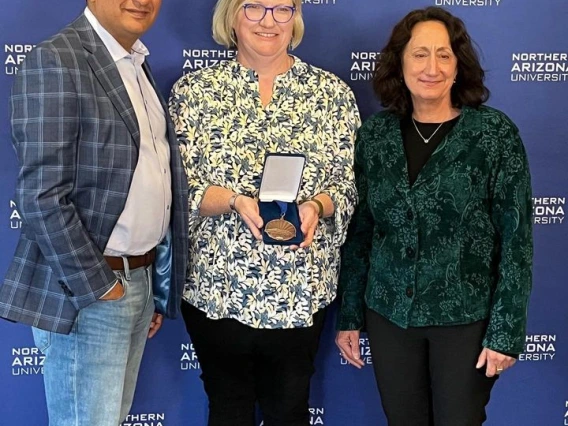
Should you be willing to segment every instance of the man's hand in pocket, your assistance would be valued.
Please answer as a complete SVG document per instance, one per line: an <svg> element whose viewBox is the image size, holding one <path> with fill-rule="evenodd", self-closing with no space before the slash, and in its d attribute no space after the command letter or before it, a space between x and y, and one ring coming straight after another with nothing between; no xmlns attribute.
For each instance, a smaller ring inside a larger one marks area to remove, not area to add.
<svg viewBox="0 0 568 426"><path fill-rule="evenodd" d="M117 280L114 286L105 294L98 300L102 300L109 301L120 299L123 295L124 297L124 288L120 280Z"/></svg>

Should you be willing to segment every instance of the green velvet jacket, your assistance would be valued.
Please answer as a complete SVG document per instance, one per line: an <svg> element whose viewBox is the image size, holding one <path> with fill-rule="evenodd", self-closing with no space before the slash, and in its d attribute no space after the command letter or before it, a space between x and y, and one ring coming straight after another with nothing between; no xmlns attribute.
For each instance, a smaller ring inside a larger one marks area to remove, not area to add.
<svg viewBox="0 0 568 426"><path fill-rule="evenodd" d="M468 324L483 319L489 319L483 346L497 351L514 354L522 353L524 347L528 302L532 279L532 219L530 173L525 151L517 128L507 116L492 108L483 106L478 109L464 107L456 125L441 143L420 172L413 186L409 187L406 161L398 116L383 111L367 120L359 130L355 156L359 202L343 251L339 290L341 304L337 326L338 330L354 330L363 327L365 305L401 327Z"/></svg>

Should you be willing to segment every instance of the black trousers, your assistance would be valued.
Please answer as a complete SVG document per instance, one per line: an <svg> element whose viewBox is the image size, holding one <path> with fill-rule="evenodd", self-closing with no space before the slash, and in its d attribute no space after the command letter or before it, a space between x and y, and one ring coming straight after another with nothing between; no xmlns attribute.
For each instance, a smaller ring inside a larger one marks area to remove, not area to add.
<svg viewBox="0 0 568 426"><path fill-rule="evenodd" d="M202 371L201 377L209 400L209 417L208 426L253 426L255 422L255 404L258 403L262 412L265 426L309 426L309 398L310 380L314 372L314 361L325 316L325 309L314 314L314 323L312 327L289 329L255 329L231 319L211 320L201 311L184 301L182 305L182 312L187 329L195 349Z"/></svg>
<svg viewBox="0 0 568 426"><path fill-rule="evenodd" d="M389 426L480 426L486 419L485 407L489 400L491 391L496 379L485 377L485 368L477 370L475 366L482 349L482 341L488 321L479 321L469 325L400 328L376 312L366 309L367 328L374 369L384 411L387 417Z"/></svg>

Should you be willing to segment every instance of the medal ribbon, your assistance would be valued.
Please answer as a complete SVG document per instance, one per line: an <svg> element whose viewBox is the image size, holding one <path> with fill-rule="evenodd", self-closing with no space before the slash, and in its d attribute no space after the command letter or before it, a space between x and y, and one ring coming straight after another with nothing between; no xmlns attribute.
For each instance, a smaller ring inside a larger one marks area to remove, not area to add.
<svg viewBox="0 0 568 426"><path fill-rule="evenodd" d="M282 219L284 218L287 211L288 203L280 201L275 201L275 203L279 206L281 215L280 216L281 220Z"/></svg>

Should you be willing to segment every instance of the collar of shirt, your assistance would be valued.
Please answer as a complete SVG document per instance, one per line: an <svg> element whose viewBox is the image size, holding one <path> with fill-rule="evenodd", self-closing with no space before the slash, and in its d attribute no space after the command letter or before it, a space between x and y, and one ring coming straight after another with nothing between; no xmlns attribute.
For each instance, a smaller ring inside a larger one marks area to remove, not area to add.
<svg viewBox="0 0 568 426"><path fill-rule="evenodd" d="M239 76L250 82L256 82L258 79L258 75L254 69L248 68L242 65L236 58L225 62L236 77ZM302 61L297 57L293 55L290 55L294 60L292 67L284 73L277 76L275 80L289 80L293 78L307 73L309 65Z"/></svg>
<svg viewBox="0 0 568 426"><path fill-rule="evenodd" d="M106 47L115 63L124 58L131 58L136 65L142 65L146 56L150 54L147 48L140 40L136 40L132 47L130 52L126 51L120 44L100 23L88 7L86 7L84 13L87 19Z"/></svg>

